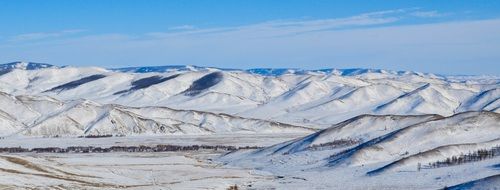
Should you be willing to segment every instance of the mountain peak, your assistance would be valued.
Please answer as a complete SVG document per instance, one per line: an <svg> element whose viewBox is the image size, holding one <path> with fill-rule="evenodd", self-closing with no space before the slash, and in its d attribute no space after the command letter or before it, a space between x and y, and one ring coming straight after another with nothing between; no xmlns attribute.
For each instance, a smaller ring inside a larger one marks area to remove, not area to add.
<svg viewBox="0 0 500 190"><path fill-rule="evenodd" d="M3 64L0 64L0 70L10 70L14 69L31 70L35 70L39 69L56 67L56 66L48 64L42 63L26 62L22 61L19 61L15 62Z"/></svg>

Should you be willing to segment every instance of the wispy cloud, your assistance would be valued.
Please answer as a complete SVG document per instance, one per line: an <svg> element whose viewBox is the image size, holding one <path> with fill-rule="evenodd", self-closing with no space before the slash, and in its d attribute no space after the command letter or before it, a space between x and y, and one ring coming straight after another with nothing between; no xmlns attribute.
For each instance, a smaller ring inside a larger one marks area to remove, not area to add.
<svg viewBox="0 0 500 190"><path fill-rule="evenodd" d="M230 36L236 34L250 38L261 38L278 37L303 34L311 32L317 32L331 30L340 30L371 27L394 25L403 20L409 18L430 19L445 16L445 14L435 11L422 11L421 8L416 7L414 8L398 9L364 13L348 17L340 18L305 20L276 20L253 24L240 26L228 27L200 28L190 25L185 25L171 28L168 31L147 33L145 36L157 38L167 38L171 37L204 35L205 36L222 35Z"/></svg>
<svg viewBox="0 0 500 190"><path fill-rule="evenodd" d="M85 31L86 30L77 29L73 29L71 30L66 30L55 32L48 32L30 33L22 34L10 37L9 40L10 41L18 42L21 41L40 40L51 38L54 38L66 36L81 33Z"/></svg>
<svg viewBox="0 0 500 190"><path fill-rule="evenodd" d="M168 28L168 30L191 30L196 29L196 27L192 25L179 25L181 26L176 26Z"/></svg>
<svg viewBox="0 0 500 190"><path fill-rule="evenodd" d="M186 25L172 28L171 31L147 33L149 36L156 37L164 37L184 35L201 35L205 34L209 35L217 33L232 33L236 32L241 33L252 33L252 36L260 36L264 37L285 35L302 33L325 30L343 29L348 28L366 26L374 26L396 22L402 19L401 15L415 9L413 9L403 9L389 10L366 13L344 18L321 19L311 20L277 20L260 23L241 26L229 27L203 28L197 28L191 25Z"/></svg>
<svg viewBox="0 0 500 190"><path fill-rule="evenodd" d="M431 18L442 17L448 15L447 13L441 13L437 11L416 11L409 14L416 17L425 18Z"/></svg>
<svg viewBox="0 0 500 190"><path fill-rule="evenodd" d="M311 32L330 30L349 29L363 27L375 27L383 25L395 24L408 17L430 18L443 16L444 14L434 11L423 11L418 8L408 8L404 9L399 9L370 12L343 18L320 19L308 20L276 20L259 23L240 26L228 27L199 28L193 25L183 25L171 27L166 31L148 32L141 37L164 38L168 38L174 36L216 35L222 34L226 35L237 34L245 34L250 38L257 38L261 37L265 38L301 34ZM48 39L52 39L71 36L84 32L86 30L66 30L55 32L45 32L22 34L10 37L8 41L12 42L39 41ZM131 38L136 38L142 36L131 36Z"/></svg>

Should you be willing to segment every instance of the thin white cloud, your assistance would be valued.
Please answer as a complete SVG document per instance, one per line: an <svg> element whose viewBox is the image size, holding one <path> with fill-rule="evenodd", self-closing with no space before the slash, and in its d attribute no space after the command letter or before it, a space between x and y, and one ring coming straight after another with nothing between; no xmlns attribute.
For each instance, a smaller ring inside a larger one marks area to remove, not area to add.
<svg viewBox="0 0 500 190"><path fill-rule="evenodd" d="M85 31L86 30L77 29L74 29L70 30L66 30L55 32L48 32L32 33L22 34L10 37L9 40L10 41L15 41L13 42L20 41L40 40L51 38L55 38L70 35L80 33Z"/></svg>
<svg viewBox="0 0 500 190"><path fill-rule="evenodd" d="M168 28L168 30L191 30L196 29L196 27L192 25L183 25L179 26L176 26Z"/></svg>
<svg viewBox="0 0 500 190"><path fill-rule="evenodd" d="M198 28L193 25L183 25L171 27L166 31L160 32L151 32L147 33L142 37L165 38L176 36L210 35L225 34L229 35L233 33L248 33L250 38L261 37L275 37L327 30L346 29L360 27L375 27L381 25L395 23L409 16L420 17L434 17L441 14L434 11L420 11L420 8L408 8L406 9L399 9L370 12L343 18L322 19L308 20L277 20L241 26L230 27ZM85 30L66 30L57 32L46 32L22 34L10 37L8 41L12 42L33 41L38 40L53 39L67 36L83 32Z"/></svg>
<svg viewBox="0 0 500 190"><path fill-rule="evenodd" d="M309 32L323 30L341 29L344 28L366 26L373 26L397 22L401 19L400 15L414 9L397 9L395 10L390 10L366 13L344 18L323 19L309 20L277 20L243 26L210 28L198 29L195 26L189 25L174 27L174 29L184 29L182 30L176 30L164 32L157 32L147 33L148 36L156 37L160 38L165 37L184 35L201 35L205 34L209 35L217 33L232 33L236 32L241 33L253 33L254 36L259 34L263 37L275 36Z"/></svg>
<svg viewBox="0 0 500 190"><path fill-rule="evenodd" d="M425 18L433 18L442 17L447 15L449 15L445 13L441 13L437 11L416 11L409 14L416 17Z"/></svg>
<svg viewBox="0 0 500 190"><path fill-rule="evenodd" d="M315 32L328 30L351 29L361 27L375 27L383 25L394 24L404 19L411 17L417 17L423 19L428 19L446 15L435 11L423 11L419 8L408 8L406 9L396 9L365 13L348 17L327 19L303 20L276 20L242 26L228 27L200 28L190 25L178 26L180 27L173 27L180 30L171 30L163 32L155 32L147 33L146 36L157 38L168 38L174 36L178 37L181 36L208 35L218 35L222 34L226 35L239 34L246 34L250 38L261 38L276 37L301 34L311 32Z"/></svg>

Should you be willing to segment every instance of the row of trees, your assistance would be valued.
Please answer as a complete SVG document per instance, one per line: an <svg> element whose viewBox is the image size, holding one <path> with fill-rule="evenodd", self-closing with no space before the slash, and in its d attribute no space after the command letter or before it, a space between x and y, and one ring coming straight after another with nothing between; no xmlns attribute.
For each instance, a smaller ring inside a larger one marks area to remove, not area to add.
<svg viewBox="0 0 500 190"><path fill-rule="evenodd" d="M320 150L329 149L340 148L349 146L357 144L361 141L359 140L351 139L347 138L349 139L342 139L336 140L326 143L318 144L310 146L306 149L311 150Z"/></svg>
<svg viewBox="0 0 500 190"><path fill-rule="evenodd" d="M187 146L173 145L166 145L146 146L143 145L139 146L115 146L103 148L102 147L84 146L73 146L65 148L54 147L40 148L34 148L30 149L18 147L0 148L0 152L5 153L19 153L24 152L47 153L95 153L118 152L162 152L185 151L210 150L215 150L232 151L242 149L256 149L261 147L251 146L240 147L217 145L214 146L210 145L191 145Z"/></svg>
<svg viewBox="0 0 500 190"><path fill-rule="evenodd" d="M438 161L433 163L429 163L428 167L432 168L436 168L449 166L462 164L472 162L480 161L491 158L496 156L500 156L500 146L497 146L490 149L482 149L466 154L462 154L458 156L454 156L444 159L446 160Z"/></svg>

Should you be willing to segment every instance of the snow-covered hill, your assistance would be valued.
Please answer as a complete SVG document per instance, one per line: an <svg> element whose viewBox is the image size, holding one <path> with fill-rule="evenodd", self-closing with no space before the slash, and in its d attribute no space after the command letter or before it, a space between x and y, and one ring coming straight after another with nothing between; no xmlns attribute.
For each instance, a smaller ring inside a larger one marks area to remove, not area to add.
<svg viewBox="0 0 500 190"><path fill-rule="evenodd" d="M406 114L410 115L421 114L436 114L447 116L466 111L478 111L482 110L498 112L500 108L499 91L500 78L495 76L473 77L444 76L414 72L391 71L372 69L334 69L312 70L290 69L254 69L244 70L189 66L169 66L124 68L110 69L95 67L59 67L46 64L19 62L0 65L0 91L15 96L26 96L48 97L64 101L84 99L101 104L113 104L136 107L157 106L183 110L193 110L216 113L223 113L240 117L273 121L321 129L350 118L364 114ZM34 113L28 112L26 117Z"/></svg>
<svg viewBox="0 0 500 190"><path fill-rule="evenodd" d="M328 167L345 166L349 167L391 162L396 162L414 165L418 163L427 163L470 152L475 150L491 148L500 145L500 113L481 111L483 112L465 112L446 117L435 115L404 116L400 115L362 115L339 123L330 127L299 139L279 144L248 153L242 160L260 159L264 163L272 159L288 160L301 159L301 154L313 159L315 154L324 156L314 161Z"/></svg>
<svg viewBox="0 0 500 190"><path fill-rule="evenodd" d="M84 99L63 101L44 96L15 96L0 92L0 122L1 126L0 133L3 136L25 135L30 136L71 136L104 135L184 134L243 133L304 133L313 132L313 129L276 122L258 119L244 118L237 116L190 110L178 110L165 107L130 107L113 104L101 104Z"/></svg>
<svg viewBox="0 0 500 190"><path fill-rule="evenodd" d="M305 181L317 181L307 183L317 183L332 184L343 181L348 184L357 180L363 180L365 183L359 183L360 188L364 185L368 187L373 184L366 182L384 180L384 184L388 183L387 178L394 178L394 182L402 182L407 174L413 176L427 176L425 181L405 182L406 187L413 183L418 184L422 187L426 184L433 188L433 181L446 183L442 187L474 180L481 175L498 174L498 168L485 167L500 160L498 153L486 152L493 150L500 152L500 113L482 111L480 112L465 112L446 117L435 115L405 116L387 115L362 115L337 124L331 127L301 138L256 150L238 151L221 156L218 160L230 165L269 171L279 175L298 178L305 178ZM331 178L340 178L329 182L319 179L326 179ZM445 163L439 168L432 163ZM438 180L447 175L449 179Z"/></svg>

